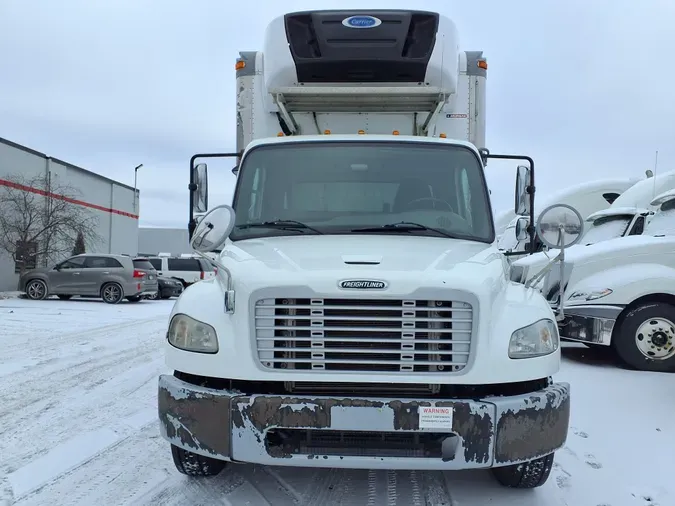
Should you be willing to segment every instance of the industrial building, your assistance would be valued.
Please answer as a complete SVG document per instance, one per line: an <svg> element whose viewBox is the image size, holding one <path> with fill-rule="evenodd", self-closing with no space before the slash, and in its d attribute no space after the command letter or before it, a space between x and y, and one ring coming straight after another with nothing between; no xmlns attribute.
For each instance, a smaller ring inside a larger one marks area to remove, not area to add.
<svg viewBox="0 0 675 506"><path fill-rule="evenodd" d="M133 255L138 253L138 240L139 192L132 187L10 141L0 138L0 200L7 194L7 189L19 190L31 195L39 195L35 205L44 205L46 210L50 201L59 201L86 208L94 224L96 241L87 248L87 252L98 253L119 253ZM17 289L19 266L5 251L0 250L0 291L12 291ZM43 177L50 182L53 192L40 188L16 184L20 177L22 181ZM45 266L58 260L33 255L30 261L32 266ZM76 189L78 198L65 198L57 193L59 187Z"/></svg>
<svg viewBox="0 0 675 506"><path fill-rule="evenodd" d="M189 243L189 238L187 226L182 228L140 227L138 239L138 250L140 254L149 255L155 255L159 253L168 253L178 256L185 254L194 253Z"/></svg>

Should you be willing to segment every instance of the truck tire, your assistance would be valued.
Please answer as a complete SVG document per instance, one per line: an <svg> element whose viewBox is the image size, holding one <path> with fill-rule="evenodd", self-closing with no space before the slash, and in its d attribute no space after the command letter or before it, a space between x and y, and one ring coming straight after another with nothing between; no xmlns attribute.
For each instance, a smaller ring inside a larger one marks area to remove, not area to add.
<svg viewBox="0 0 675 506"><path fill-rule="evenodd" d="M501 485L511 488L529 489L538 487L544 484L547 480L549 476L553 465L554 457L554 452L543 457L524 463L500 467L492 468L492 472L496 479Z"/></svg>
<svg viewBox="0 0 675 506"><path fill-rule="evenodd" d="M188 476L200 477L217 476L226 466L227 462L196 454L171 444L171 450L174 463L176 468L179 472Z"/></svg>
<svg viewBox="0 0 675 506"><path fill-rule="evenodd" d="M629 310L626 314L621 316L613 332L612 339L612 344L619 358L630 367L639 370L655 372L675 372L675 306L661 302L656 303L646 303Z"/></svg>

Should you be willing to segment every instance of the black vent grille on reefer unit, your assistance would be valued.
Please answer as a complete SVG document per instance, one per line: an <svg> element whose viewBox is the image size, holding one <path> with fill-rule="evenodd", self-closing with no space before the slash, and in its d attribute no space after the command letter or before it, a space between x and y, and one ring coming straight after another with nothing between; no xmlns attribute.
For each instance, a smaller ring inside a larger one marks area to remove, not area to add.
<svg viewBox="0 0 675 506"><path fill-rule="evenodd" d="M385 11L320 11L293 13L285 16L286 35L296 67L298 81L305 83L341 83L356 82L379 83L404 83L424 81L428 64L435 45L439 22L438 14L432 12L391 10ZM355 15L372 16L381 20L381 25L366 29L355 29L343 25L343 20Z"/></svg>

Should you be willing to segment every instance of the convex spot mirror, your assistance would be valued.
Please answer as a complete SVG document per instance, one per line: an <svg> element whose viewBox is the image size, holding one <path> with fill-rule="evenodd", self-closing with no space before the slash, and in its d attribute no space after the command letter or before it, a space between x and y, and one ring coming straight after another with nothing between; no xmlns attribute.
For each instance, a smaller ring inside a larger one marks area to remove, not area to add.
<svg viewBox="0 0 675 506"><path fill-rule="evenodd" d="M555 204L544 209L541 213L537 221L536 228L537 235L544 245L551 249L569 248L580 241L583 234L583 220L579 212L571 206L564 204Z"/></svg>
<svg viewBox="0 0 675 506"><path fill-rule="evenodd" d="M220 249L226 241L234 226L235 222L235 212L230 206L222 205L214 208L206 214L202 218L194 232L191 241L192 248L201 253L208 253Z"/></svg>
<svg viewBox="0 0 675 506"><path fill-rule="evenodd" d="M531 171L529 167L523 166L518 166L517 168L515 192L514 213L519 216L526 216L530 214L530 202L531 204L530 194L527 189L531 184Z"/></svg>
<svg viewBox="0 0 675 506"><path fill-rule="evenodd" d="M205 213L208 209L208 179L207 164L203 163L199 163L193 169L193 183L195 186L192 191L193 201L193 213Z"/></svg>
<svg viewBox="0 0 675 506"><path fill-rule="evenodd" d="M517 241L523 241L529 238L528 225L529 227L529 219L525 217L519 217L516 223L515 228L515 233Z"/></svg>

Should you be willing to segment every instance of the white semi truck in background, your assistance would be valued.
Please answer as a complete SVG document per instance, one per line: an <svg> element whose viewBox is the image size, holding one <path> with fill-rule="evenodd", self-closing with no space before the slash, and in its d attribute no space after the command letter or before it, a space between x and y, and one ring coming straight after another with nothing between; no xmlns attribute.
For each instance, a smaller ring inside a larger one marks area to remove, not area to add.
<svg viewBox="0 0 675 506"><path fill-rule="evenodd" d="M586 217L586 225L582 236L577 244L567 249L568 254L587 246L604 241L626 236L641 235L650 219L660 207L650 205L656 196L675 188L675 170L642 179L626 190L606 209L595 212ZM551 260L552 255L543 250L532 255L515 257L512 261L511 274L512 279L524 282L528 281L541 272ZM524 272L529 273L524 278Z"/></svg>
<svg viewBox="0 0 675 506"><path fill-rule="evenodd" d="M603 241L620 237L642 234L647 224L658 208L651 205L652 200L658 195L664 192L675 188L675 170L649 177L638 182L619 196L609 208L594 213L586 217L587 226L579 245L588 245Z"/></svg>
<svg viewBox="0 0 675 506"><path fill-rule="evenodd" d="M638 178L615 178L601 180L589 181L573 185L553 194L545 196L539 195L537 207L540 211L557 204L569 205L576 209L582 217L607 209L626 191L640 181ZM518 254L527 253L536 253L542 251L542 244L538 237L535 237L534 251L529 251L529 238L517 239L516 227L519 217L510 209L499 214L496 219L496 229L499 240L499 248L504 251ZM535 222L539 215L535 208ZM513 255L516 259L520 256Z"/></svg>
<svg viewBox="0 0 675 506"><path fill-rule="evenodd" d="M534 488L548 480L554 453L566 443L570 410L570 386L552 379L560 368L559 338L553 310L539 291L509 281L507 260L495 247L495 232L484 168L491 157L525 162L518 168L514 211L533 222L534 163L528 156L492 155L485 148L485 94L487 63L481 51L460 51L453 21L434 12L390 10L294 12L274 19L266 30L264 51L243 52L237 63L237 152L194 155L190 165L190 230L193 249L204 254L216 252L217 278L189 286L173 306L165 346L167 365L175 372L159 377L159 418L163 437L170 443L176 469L190 476L216 475L231 463L376 469L491 469L499 482L508 487ZM236 185L232 204L208 208L207 169L199 158L236 157Z"/></svg>
<svg viewBox="0 0 675 506"><path fill-rule="evenodd" d="M636 369L660 372L675 372L675 189L671 188L652 198L646 207L655 211L640 234L611 238L588 245L578 244L566 250L562 269L541 270L545 259L541 253L520 259L512 265L512 280L537 287L547 298L558 315L560 334L563 338L584 343L589 346L611 349L628 365ZM649 190L659 186L649 181Z"/></svg>

